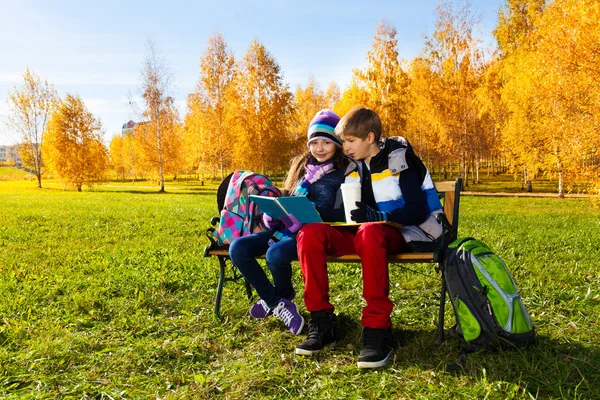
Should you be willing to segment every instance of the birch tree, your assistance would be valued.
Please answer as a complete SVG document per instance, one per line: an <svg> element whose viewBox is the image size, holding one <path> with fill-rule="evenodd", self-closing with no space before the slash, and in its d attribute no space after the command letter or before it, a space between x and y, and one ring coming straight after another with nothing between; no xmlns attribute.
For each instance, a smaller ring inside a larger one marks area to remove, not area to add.
<svg viewBox="0 0 600 400"><path fill-rule="evenodd" d="M181 162L181 139L182 133L179 124L179 117L174 103L174 99L171 95L172 89L172 75L164 61L158 54L153 42L150 39L147 43L147 54L143 66L141 88L141 92L144 102L141 115L145 123L139 125L134 128L134 135L138 142L144 162L156 176L160 186L159 192L165 192L165 173L170 172L176 172ZM133 101L133 107L138 107Z"/></svg>
<svg viewBox="0 0 600 400"><path fill-rule="evenodd" d="M57 103L57 94L52 84L45 80L43 81L28 69L23 76L24 82L20 88L15 88L8 96L9 116L8 125L21 136L20 155L24 166L30 168L37 178L38 189L42 187L43 161L42 156L43 134Z"/></svg>

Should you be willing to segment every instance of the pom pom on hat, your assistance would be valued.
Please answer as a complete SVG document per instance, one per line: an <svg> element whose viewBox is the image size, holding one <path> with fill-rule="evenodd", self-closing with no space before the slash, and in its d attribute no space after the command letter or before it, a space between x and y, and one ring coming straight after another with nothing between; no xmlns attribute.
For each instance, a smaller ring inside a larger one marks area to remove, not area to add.
<svg viewBox="0 0 600 400"><path fill-rule="evenodd" d="M339 116L329 109L325 109L318 112L309 124L307 146L312 141L318 139L324 139L333 143L340 148L342 147L341 141L334 133L335 128L340 120Z"/></svg>

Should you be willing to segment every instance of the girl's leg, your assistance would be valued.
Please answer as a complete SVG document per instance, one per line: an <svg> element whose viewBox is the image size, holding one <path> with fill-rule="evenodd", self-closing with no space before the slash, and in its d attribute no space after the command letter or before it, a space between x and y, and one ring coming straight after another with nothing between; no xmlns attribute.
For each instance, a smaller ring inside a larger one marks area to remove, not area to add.
<svg viewBox="0 0 600 400"><path fill-rule="evenodd" d="M235 239L230 246L229 251L231 260L240 271L244 277L254 288L260 297L271 308L277 306L279 298L272 283L268 279L263 269L254 257L265 254L269 247L268 242L273 234L270 230L256 234L254 234Z"/></svg>
<svg viewBox="0 0 600 400"><path fill-rule="evenodd" d="M279 296L291 300L295 297L295 292L292 283L292 273L291 260L297 257L296 235L292 236L285 236L278 242L270 246L266 254L267 265L272 275L276 293Z"/></svg>

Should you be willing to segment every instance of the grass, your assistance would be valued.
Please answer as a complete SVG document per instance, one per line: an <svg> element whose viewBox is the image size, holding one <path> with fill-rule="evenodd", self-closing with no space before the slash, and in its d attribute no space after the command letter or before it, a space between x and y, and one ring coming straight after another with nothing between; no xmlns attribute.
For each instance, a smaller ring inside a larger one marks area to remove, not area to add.
<svg viewBox="0 0 600 400"><path fill-rule="evenodd" d="M129 188L117 183L78 193L61 190L59 185L48 181L43 189L35 189L35 181L0 181L0 393L3 398L347 398L599 398L600 388L600 269L600 213L585 199L469 197L461 198L460 236L476 235L502 256L512 270L539 333L538 345L522 350L470 355L466 368L457 374L445 373L445 367L459 360L458 344L451 339L436 345L437 280L392 266L391 271L394 333L400 344L391 367L374 371L359 371L355 365L360 348L361 266L336 264L330 266L332 299L338 308L342 338L338 346L310 359L294 356L293 349L304 338L290 335L277 320L253 321L247 315L249 304L242 284L227 282L223 302L224 321L215 323L212 313L217 274L216 260L202 258L208 221L216 212L214 183L203 187L182 183L172 186L168 194L156 194L156 188L142 183ZM416 265L415 271L434 275L432 265ZM294 278L301 299L302 281L297 267ZM450 326L454 317L448 312L445 326Z"/></svg>
<svg viewBox="0 0 600 400"><path fill-rule="evenodd" d="M13 167L0 166L0 181L7 180L24 180L35 179L35 177L29 173L21 169Z"/></svg>

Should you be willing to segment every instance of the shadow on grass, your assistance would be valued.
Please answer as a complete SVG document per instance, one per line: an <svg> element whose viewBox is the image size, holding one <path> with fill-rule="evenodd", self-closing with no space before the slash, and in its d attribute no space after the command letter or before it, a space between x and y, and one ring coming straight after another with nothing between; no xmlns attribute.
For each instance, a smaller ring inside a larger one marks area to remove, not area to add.
<svg viewBox="0 0 600 400"><path fill-rule="evenodd" d="M464 376L483 381L489 391L502 393L513 392L516 397L525 396L526 391L536 398L600 398L600 348L574 342L560 343L546 336L539 336L536 344L526 348L480 352L468 354L466 363L453 372L447 371L446 367L459 363L461 353L458 340L445 335L445 339L441 344L437 344L437 330L403 329L401 327L392 329L397 345L393 363L385 369L392 368L399 371L417 368L422 370L441 371L446 375ZM351 346L358 357L362 344L362 330L360 321L342 313L338 315L338 345L342 348Z"/></svg>
<svg viewBox="0 0 600 400"><path fill-rule="evenodd" d="M397 369L407 369L418 365L421 369L442 370L446 374L470 376L487 382L490 390L511 391L522 394L526 391L536 398L600 398L600 351L598 347L589 346L574 342L560 343L546 336L539 336L536 344L530 347L467 354L467 362L453 372L447 371L447 367L460 363L460 348L457 340L446 335L443 343L437 345L437 330L401 330L393 330L398 346L393 367Z"/></svg>

